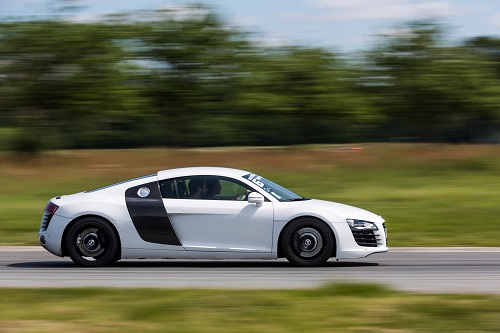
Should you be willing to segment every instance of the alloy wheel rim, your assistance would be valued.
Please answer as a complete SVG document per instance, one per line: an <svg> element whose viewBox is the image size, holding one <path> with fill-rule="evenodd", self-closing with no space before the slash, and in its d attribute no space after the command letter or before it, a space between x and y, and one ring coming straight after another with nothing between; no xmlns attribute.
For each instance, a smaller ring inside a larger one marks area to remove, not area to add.
<svg viewBox="0 0 500 333"><path fill-rule="evenodd" d="M84 257L89 257L93 258L97 257L102 254L105 250L103 239L103 233L97 228L87 228L78 233L76 239L76 247L82 255Z"/></svg>
<svg viewBox="0 0 500 333"><path fill-rule="evenodd" d="M294 232L292 238L292 247L294 252L299 256L305 258L310 258L315 256L319 254L323 247L323 238L320 232L314 228L306 227L307 228L302 228Z"/></svg>

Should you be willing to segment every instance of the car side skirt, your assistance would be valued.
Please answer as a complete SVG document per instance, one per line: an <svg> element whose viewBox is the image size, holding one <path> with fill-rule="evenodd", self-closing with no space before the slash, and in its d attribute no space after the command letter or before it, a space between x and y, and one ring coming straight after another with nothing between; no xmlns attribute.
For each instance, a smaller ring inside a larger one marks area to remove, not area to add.
<svg viewBox="0 0 500 333"><path fill-rule="evenodd" d="M277 253L262 253L240 252L223 252L187 251L175 251L155 250L122 248L122 259L196 259L224 260L231 259L277 259Z"/></svg>

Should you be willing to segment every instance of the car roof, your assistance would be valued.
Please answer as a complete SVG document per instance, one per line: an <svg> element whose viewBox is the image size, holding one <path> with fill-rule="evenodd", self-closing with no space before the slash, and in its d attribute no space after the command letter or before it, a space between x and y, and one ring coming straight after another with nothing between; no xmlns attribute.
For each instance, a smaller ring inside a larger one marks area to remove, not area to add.
<svg viewBox="0 0 500 333"><path fill-rule="evenodd" d="M181 177L195 175L210 175L225 176L235 178L239 178L251 172L231 168L217 167L187 167L185 168L180 168L164 170L158 172L157 175L158 179L161 180L176 177Z"/></svg>

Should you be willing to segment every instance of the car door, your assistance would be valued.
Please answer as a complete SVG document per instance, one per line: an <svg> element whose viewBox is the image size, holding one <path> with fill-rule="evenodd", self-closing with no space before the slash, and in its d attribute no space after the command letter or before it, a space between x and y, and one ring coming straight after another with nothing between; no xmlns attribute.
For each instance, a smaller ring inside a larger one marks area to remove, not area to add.
<svg viewBox="0 0 500 333"><path fill-rule="evenodd" d="M199 176L195 177L185 177L171 181L172 194L164 196L163 201L166 209L176 233L185 249L189 251L256 252L271 252L273 235L273 203L267 200L261 204L249 203L246 199L247 194L254 190L235 179L217 176ZM200 184L200 177L204 180Z"/></svg>

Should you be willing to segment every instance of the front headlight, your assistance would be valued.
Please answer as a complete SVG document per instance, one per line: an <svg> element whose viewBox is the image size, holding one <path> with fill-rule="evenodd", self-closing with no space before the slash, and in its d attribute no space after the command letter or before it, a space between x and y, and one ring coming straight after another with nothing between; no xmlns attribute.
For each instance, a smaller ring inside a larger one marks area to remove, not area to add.
<svg viewBox="0 0 500 333"><path fill-rule="evenodd" d="M351 229L356 230L378 230L378 228L375 223L367 221L354 219L346 219L346 221L349 225Z"/></svg>

